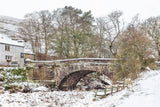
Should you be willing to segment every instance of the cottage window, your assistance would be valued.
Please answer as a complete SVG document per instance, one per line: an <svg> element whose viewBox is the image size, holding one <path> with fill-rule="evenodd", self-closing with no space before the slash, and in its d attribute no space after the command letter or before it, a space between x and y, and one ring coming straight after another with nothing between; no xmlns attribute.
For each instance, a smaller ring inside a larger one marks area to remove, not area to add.
<svg viewBox="0 0 160 107"><path fill-rule="evenodd" d="M6 55L5 58L7 60L12 60L12 56L10 56Z"/></svg>
<svg viewBox="0 0 160 107"><path fill-rule="evenodd" d="M24 53L21 53L20 57L23 58L24 58Z"/></svg>
<svg viewBox="0 0 160 107"><path fill-rule="evenodd" d="M10 46L9 45L5 45L5 51L10 51Z"/></svg>

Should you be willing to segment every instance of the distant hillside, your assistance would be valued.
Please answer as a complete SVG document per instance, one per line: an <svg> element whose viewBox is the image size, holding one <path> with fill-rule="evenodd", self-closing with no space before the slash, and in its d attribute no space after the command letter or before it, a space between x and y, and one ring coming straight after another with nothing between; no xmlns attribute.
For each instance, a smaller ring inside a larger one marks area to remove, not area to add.
<svg viewBox="0 0 160 107"><path fill-rule="evenodd" d="M14 17L2 16L0 14L0 34L6 36L11 37L13 39L20 39L22 38L18 37L19 33L18 35L18 28L20 27L19 24L22 20L23 19L12 18ZM24 52L27 53L32 53L30 43L29 42L25 42L25 47Z"/></svg>
<svg viewBox="0 0 160 107"><path fill-rule="evenodd" d="M13 36L13 37L17 35L17 31L18 31L19 24L22 20L23 19L12 18L14 17L2 16L0 14L0 34L4 34L10 37Z"/></svg>

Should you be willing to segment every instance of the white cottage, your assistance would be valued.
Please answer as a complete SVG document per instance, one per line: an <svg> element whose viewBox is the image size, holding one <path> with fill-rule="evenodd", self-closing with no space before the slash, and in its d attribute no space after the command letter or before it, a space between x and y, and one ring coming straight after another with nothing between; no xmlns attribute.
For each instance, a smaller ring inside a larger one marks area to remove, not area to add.
<svg viewBox="0 0 160 107"><path fill-rule="evenodd" d="M24 54L23 56L24 50L24 42L22 41L17 41L13 40L5 35L0 35L0 65L1 65L5 66L9 64L14 64L12 63L17 64L17 62L19 66L23 66L24 64Z"/></svg>

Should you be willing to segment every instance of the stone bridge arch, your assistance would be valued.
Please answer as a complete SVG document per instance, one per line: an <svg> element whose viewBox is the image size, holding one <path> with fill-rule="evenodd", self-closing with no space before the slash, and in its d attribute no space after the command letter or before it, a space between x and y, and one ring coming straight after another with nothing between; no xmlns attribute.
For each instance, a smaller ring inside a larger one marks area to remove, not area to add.
<svg viewBox="0 0 160 107"><path fill-rule="evenodd" d="M75 71L67 75L62 79L58 85L58 89L66 91L67 90L74 90L78 82L83 78L89 74L92 73L96 72L97 71L87 70L78 70L80 71ZM104 74L109 78L111 79L112 77L112 73L111 72L109 73Z"/></svg>
<svg viewBox="0 0 160 107"><path fill-rule="evenodd" d="M40 72L41 71L44 75L44 72L51 71L49 72L53 71L53 76L49 75L52 73L49 74L48 78L49 79L50 79L49 77L51 77L55 80L57 88L61 90L63 90L74 89L79 80L88 74L95 72L98 72L107 76L111 79L112 79L112 71L110 71L110 62L115 60L117 59L101 58L80 58L76 59L69 59L65 60L47 61L33 61L35 68L38 68L34 70ZM39 66L39 67L35 67L37 66ZM46 66L46 70L45 68Z"/></svg>
<svg viewBox="0 0 160 107"><path fill-rule="evenodd" d="M63 78L60 82L58 88L58 89L63 90L72 90L76 87L77 83L81 80L80 79L91 73L95 72L97 71L80 70L81 71L76 71L71 73Z"/></svg>

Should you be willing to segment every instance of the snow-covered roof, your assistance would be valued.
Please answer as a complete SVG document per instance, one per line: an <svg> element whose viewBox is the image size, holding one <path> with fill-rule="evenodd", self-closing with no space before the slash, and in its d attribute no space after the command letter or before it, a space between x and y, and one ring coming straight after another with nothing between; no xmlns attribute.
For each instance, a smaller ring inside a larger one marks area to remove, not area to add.
<svg viewBox="0 0 160 107"><path fill-rule="evenodd" d="M0 34L0 43L13 45L20 46L24 47L24 43L23 40L19 41L13 40L6 35L2 34Z"/></svg>
<svg viewBox="0 0 160 107"><path fill-rule="evenodd" d="M26 57L25 61L29 62L33 61L31 59L27 58Z"/></svg>

